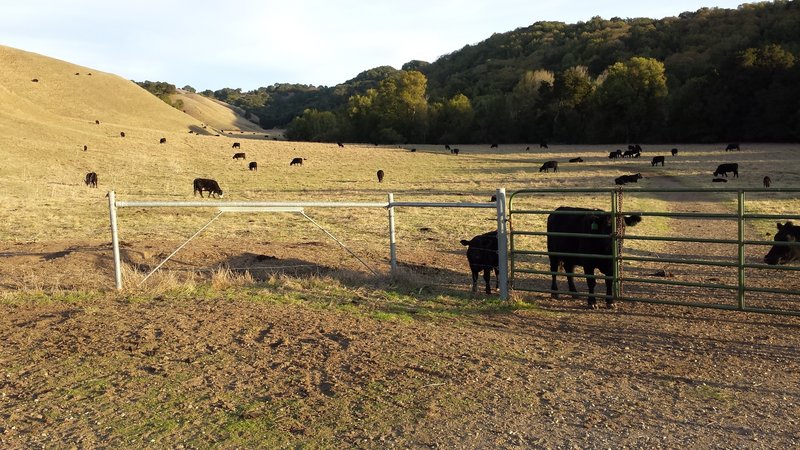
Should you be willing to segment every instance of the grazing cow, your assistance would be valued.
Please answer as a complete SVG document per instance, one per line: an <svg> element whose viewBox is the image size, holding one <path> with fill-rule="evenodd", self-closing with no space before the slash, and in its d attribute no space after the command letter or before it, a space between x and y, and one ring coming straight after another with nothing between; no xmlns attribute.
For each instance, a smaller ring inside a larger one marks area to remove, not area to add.
<svg viewBox="0 0 800 450"><path fill-rule="evenodd" d="M223 197L223 192L216 180L211 179L197 178L193 182L194 194L195 196L199 193L202 199L204 190L210 193L208 195L210 199L213 196Z"/></svg>
<svg viewBox="0 0 800 450"><path fill-rule="evenodd" d="M530 146L527 146L525 150L526 151L530 151Z"/></svg>
<svg viewBox="0 0 800 450"><path fill-rule="evenodd" d="M235 153L232 158L232 159L236 160L237 159L246 159L246 154L244 153Z"/></svg>
<svg viewBox="0 0 800 450"><path fill-rule="evenodd" d="M449 144L445 144L445 146L444 144L445 150L451 151L452 153L452 150Z"/></svg>
<svg viewBox="0 0 800 450"><path fill-rule="evenodd" d="M88 150L88 146L86 145L83 146L83 151L87 151Z"/></svg>
<svg viewBox="0 0 800 450"><path fill-rule="evenodd" d="M100 121L99 120L95 120L95 124L100 124Z"/></svg>
<svg viewBox="0 0 800 450"><path fill-rule="evenodd" d="M728 180L724 178L714 178L713 177L712 182L719 183L727 183Z"/></svg>
<svg viewBox="0 0 800 450"><path fill-rule="evenodd" d="M497 148L500 146L496 143L494 143L490 145L490 148Z"/></svg>
<svg viewBox="0 0 800 450"><path fill-rule="evenodd" d="M636 174L630 175L624 175L616 178L615 180L615 184L620 185L624 185L628 183L634 183L638 182L638 180L643 178L640 172Z"/></svg>
<svg viewBox="0 0 800 450"><path fill-rule="evenodd" d="M553 169L554 172L558 172L558 162L554 160L550 160L552 161L547 161L540 167L539 172L543 172L548 173L549 169Z"/></svg>
<svg viewBox="0 0 800 450"><path fill-rule="evenodd" d="M460 151L458 148L454 148L452 151L453 154L458 155L459 155Z"/></svg>
<svg viewBox="0 0 800 450"><path fill-rule="evenodd" d="M382 170L378 170L377 173L377 178L379 183L381 183L384 177L384 171Z"/></svg>
<svg viewBox="0 0 800 450"><path fill-rule="evenodd" d="M548 149L549 148L547 143L545 142L541 142L539 145L540 148L543 148Z"/></svg>
<svg viewBox="0 0 800 450"><path fill-rule="evenodd" d="M580 157L576 157L578 158L573 158L568 161L568 162L573 163L580 163L585 161Z"/></svg>
<svg viewBox="0 0 800 450"><path fill-rule="evenodd" d="M641 155L641 151L637 149L632 149L634 150L627 150L621 155L624 157L639 158Z"/></svg>
<svg viewBox="0 0 800 450"><path fill-rule="evenodd" d="M120 137L124 138L126 136L125 132L120 132Z"/></svg>
<svg viewBox="0 0 800 450"><path fill-rule="evenodd" d="M623 153L622 154L622 150L618 149L617 150L610 152L608 158L611 159L621 158Z"/></svg>
<svg viewBox="0 0 800 450"><path fill-rule="evenodd" d="M483 270L483 275L486 285L486 293L491 294L490 280L491 276L491 271L494 270L496 278L496 287L499 287L499 279L497 279L499 272L498 243L497 231L492 231L474 237L470 240L460 240L461 244L468 247L467 252L467 256L472 276L472 292L476 294L478 289L477 282L479 273Z"/></svg>
<svg viewBox="0 0 800 450"><path fill-rule="evenodd" d="M95 172L90 172L86 174L85 179L85 183L87 186L97 188L97 182L98 184L97 175Z"/></svg>
<svg viewBox="0 0 800 450"><path fill-rule="evenodd" d="M161 144L165 144L167 141L168 140L164 137L162 137L161 139L160 137L159 143Z"/></svg>
<svg viewBox="0 0 800 450"><path fill-rule="evenodd" d="M36 78L35 78L30 81L37 83L35 82L39 82L40 81Z"/></svg>
<svg viewBox="0 0 800 450"><path fill-rule="evenodd" d="M301 165L302 167L304 159L306 158L294 157L290 163L290 166L295 165Z"/></svg>
<svg viewBox="0 0 800 450"><path fill-rule="evenodd" d="M492 202L496 203L497 200L496 195L492 195L490 199L490 202Z"/></svg>
<svg viewBox="0 0 800 450"><path fill-rule="evenodd" d="M671 154L672 156L676 156L678 154L678 150L677 148L673 148L672 150L671 148Z"/></svg>
<svg viewBox="0 0 800 450"><path fill-rule="evenodd" d="M721 175L727 177L727 172L732 172L734 177L738 177L738 163L726 163L718 165L717 169L713 172L713 176L717 177Z"/></svg>
<svg viewBox="0 0 800 450"><path fill-rule="evenodd" d="M764 263L771 265L783 265L800 260L800 246L783 244L779 244L776 242L787 243L796 243L800 237L800 226L795 226L789 221L784 224L777 222L777 232L773 239L776 243L764 257Z"/></svg>
<svg viewBox="0 0 800 450"><path fill-rule="evenodd" d="M418 150L415 148L410 149L411 152L415 152Z"/></svg>
<svg viewBox="0 0 800 450"><path fill-rule="evenodd" d="M631 144L628 145L628 150L634 151L635 150L635 146Z"/></svg>
<svg viewBox="0 0 800 450"><path fill-rule="evenodd" d="M257 171L258 165L257 167L257 162L253 161L254 162L249 162L248 167L250 171Z"/></svg>
<svg viewBox="0 0 800 450"><path fill-rule="evenodd" d="M662 166L663 168L665 161L665 156L656 156L654 157L653 157L651 162L651 166L656 166L659 162Z"/></svg>
<svg viewBox="0 0 800 450"><path fill-rule="evenodd" d="M341 148L344 148L344 144L340 142L337 142L337 146Z"/></svg>
<svg viewBox="0 0 800 450"><path fill-rule="evenodd" d="M725 151L732 151L734 150L739 151L740 149L740 145L737 143L731 143L726 146Z"/></svg>
<svg viewBox="0 0 800 450"><path fill-rule="evenodd" d="M612 255L613 240L611 215L601 210L561 206L556 210L560 213L549 215L547 221L547 233L572 233L597 235L597 238L591 237L556 236L547 235L547 253L598 255L596 256L576 256L550 255L550 271L553 272L551 285L552 297L558 298L558 290L555 272L562 266L567 278L570 292L577 292L572 275L576 266L582 266L586 275L594 275L594 270L599 269L601 273L607 277L613 277L613 260L605 258ZM616 231L618 236L624 236L625 226L633 226L641 221L641 215L626 216L620 221ZM589 308L596 308L595 292L596 278L586 278L589 291L588 304ZM612 293L613 279L606 278L606 299L607 307L611 308L615 305ZM623 241L619 240L619 252Z"/></svg>
<svg viewBox="0 0 800 450"><path fill-rule="evenodd" d="M75 75L78 76L79 74L79 72L76 72Z"/></svg>
<svg viewBox="0 0 800 450"><path fill-rule="evenodd" d="M235 148L240 148L241 146L242 145L238 142L234 142L232 145L232 148L237 149Z"/></svg>
<svg viewBox="0 0 800 450"><path fill-rule="evenodd" d="M763 179L763 184L764 188L769 188L771 185L771 179L769 176L765 176Z"/></svg>

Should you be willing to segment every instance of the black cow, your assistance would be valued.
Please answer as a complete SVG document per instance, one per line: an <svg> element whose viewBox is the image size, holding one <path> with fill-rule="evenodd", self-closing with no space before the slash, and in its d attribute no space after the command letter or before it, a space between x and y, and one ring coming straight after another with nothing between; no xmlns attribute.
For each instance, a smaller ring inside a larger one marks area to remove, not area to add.
<svg viewBox="0 0 800 450"><path fill-rule="evenodd" d="M615 184L619 185L623 185L629 183L634 183L638 182L638 180L643 178L640 172L636 174L630 175L624 175L616 178L615 180Z"/></svg>
<svg viewBox="0 0 800 450"><path fill-rule="evenodd" d="M672 150L671 148L671 154L672 156L676 156L678 154L678 150L677 148L673 148Z"/></svg>
<svg viewBox="0 0 800 450"><path fill-rule="evenodd" d="M236 160L237 159L246 159L246 154L244 153L235 153L232 158L232 159Z"/></svg>
<svg viewBox="0 0 800 450"><path fill-rule="evenodd" d="M461 245L468 246L467 253L467 257L472 275L472 292L477 294L477 282L479 273L483 270L483 275L486 285L486 293L491 294L490 280L491 276L491 271L494 270L496 278L499 273L498 240L496 231L492 231L474 237L470 240L461 240ZM499 279L496 279L496 287L499 287Z"/></svg>
<svg viewBox="0 0 800 450"><path fill-rule="evenodd" d="M38 82L40 81L36 78L34 78L30 81L34 82Z"/></svg>
<svg viewBox="0 0 800 450"><path fill-rule="evenodd" d="M232 148L241 148L241 144L239 142L235 142L232 144Z"/></svg>
<svg viewBox="0 0 800 450"><path fill-rule="evenodd" d="M653 157L651 162L651 166L656 166L659 162L662 166L663 168L665 161L665 156L656 156L654 157Z"/></svg>
<svg viewBox="0 0 800 450"><path fill-rule="evenodd" d="M461 150L457 148L453 148L455 149L452 149L452 153L456 155L459 155L460 151Z"/></svg>
<svg viewBox="0 0 800 450"><path fill-rule="evenodd" d="M203 191L209 192L209 198L216 195L216 196L223 197L223 192L216 180L211 179L197 178L193 182L194 194L195 196L199 193L202 199L203 195Z"/></svg>
<svg viewBox="0 0 800 450"><path fill-rule="evenodd" d="M731 143L726 146L725 151L730 151L734 150L739 151L740 149L740 145L737 143Z"/></svg>
<svg viewBox="0 0 800 450"><path fill-rule="evenodd" d="M800 260L800 246L783 244L777 244L777 242L788 243L796 243L800 237L800 226L795 226L790 220L784 224L777 223L777 232L773 239L776 243L764 257L764 263L771 265L783 265Z"/></svg>
<svg viewBox="0 0 800 450"><path fill-rule="evenodd" d="M543 170L546 174L549 170L549 169L553 169L554 172L558 172L558 162L553 160L551 161L547 161L540 167L539 172L543 172Z"/></svg>
<svg viewBox="0 0 800 450"><path fill-rule="evenodd" d="M337 146L341 148L344 148L344 144L340 142L337 142Z"/></svg>
<svg viewBox="0 0 800 450"><path fill-rule="evenodd" d="M633 151L635 150L635 146L631 144L629 144L627 148L629 149L627 150Z"/></svg>
<svg viewBox="0 0 800 450"><path fill-rule="evenodd" d="M100 121L99 120L95 120L95 123L99 125L100 123Z"/></svg>
<svg viewBox="0 0 800 450"><path fill-rule="evenodd" d="M294 157L290 163L290 166L295 165L301 165L302 167L304 159L306 158Z"/></svg>
<svg viewBox="0 0 800 450"><path fill-rule="evenodd" d="M610 152L609 153L609 159L612 159L621 158L623 153L621 149L617 149L617 150Z"/></svg>
<svg viewBox="0 0 800 450"><path fill-rule="evenodd" d="M584 161L581 157L577 157L569 160L570 163L576 162L577 163L584 162Z"/></svg>
<svg viewBox="0 0 800 450"><path fill-rule="evenodd" d="M159 143L162 144L163 144L167 142L167 139L163 137L161 137Z"/></svg>
<svg viewBox="0 0 800 450"><path fill-rule="evenodd" d="M411 147L410 152L416 152L417 150L416 148L412 148Z"/></svg>
<svg viewBox="0 0 800 450"><path fill-rule="evenodd" d="M253 171L257 171L258 165L257 167L257 162L253 161L254 162L250 162L248 165L249 170Z"/></svg>
<svg viewBox="0 0 800 450"><path fill-rule="evenodd" d="M721 175L727 177L727 172L732 172L734 177L738 177L738 163L726 163L718 165L717 169L713 172L713 176L717 177Z"/></svg>
<svg viewBox="0 0 800 450"><path fill-rule="evenodd" d="M572 275L576 266L582 266L586 275L594 275L594 270L599 269L602 274L608 277L613 277L613 260L604 258L612 255L612 219L610 215L601 210L561 206L557 210L560 214L549 214L547 221L547 233L572 233L597 235L597 238L588 237L555 236L547 235L547 253L567 253L599 256L574 256L550 255L550 271L553 272L551 285L552 297L558 298L558 290L555 272L562 266L567 278L570 292L577 292ZM633 226L641 221L641 216L624 216L624 220L620 221L616 231L618 236L624 235L625 226ZM586 278L589 291L588 304L589 308L596 308L595 292L596 278ZM606 299L607 307L612 308L614 304L612 293L613 280L606 277ZM619 251L623 241L619 240Z"/></svg>
<svg viewBox="0 0 800 450"><path fill-rule="evenodd" d="M714 178L713 177L712 182L719 183L727 183L728 180L724 178Z"/></svg>
<svg viewBox="0 0 800 450"><path fill-rule="evenodd" d="M445 146L444 144L445 150L451 151L452 152L451 148L449 144L445 144Z"/></svg>
<svg viewBox="0 0 800 450"><path fill-rule="evenodd" d="M97 175L95 172L90 172L86 174L85 179L85 183L87 186L97 188L97 182L98 184Z"/></svg>
<svg viewBox="0 0 800 450"><path fill-rule="evenodd" d="M526 151L530 151L530 146L526 146L525 152Z"/></svg>
<svg viewBox="0 0 800 450"><path fill-rule="evenodd" d="M494 143L490 145L490 148L497 148L499 147L497 143Z"/></svg>
<svg viewBox="0 0 800 450"><path fill-rule="evenodd" d="M88 146L86 145L84 145L83 148L84 151L87 151L88 150Z"/></svg>
<svg viewBox="0 0 800 450"><path fill-rule="evenodd" d="M377 178L379 183L381 183L384 177L384 171L382 170L378 170L377 173Z"/></svg>
<svg viewBox="0 0 800 450"><path fill-rule="evenodd" d="M769 188L771 185L771 179L769 176L765 176L763 179L763 184L764 188Z"/></svg>
<svg viewBox="0 0 800 450"><path fill-rule="evenodd" d="M624 157L639 158L641 154L639 150L635 149L631 150L626 150L622 155L622 157Z"/></svg>
<svg viewBox="0 0 800 450"><path fill-rule="evenodd" d="M539 145L540 148L543 148L548 149L549 148L547 143L545 142L541 142Z"/></svg>
<svg viewBox="0 0 800 450"><path fill-rule="evenodd" d="M126 136L125 132L120 132L120 137L124 138Z"/></svg>

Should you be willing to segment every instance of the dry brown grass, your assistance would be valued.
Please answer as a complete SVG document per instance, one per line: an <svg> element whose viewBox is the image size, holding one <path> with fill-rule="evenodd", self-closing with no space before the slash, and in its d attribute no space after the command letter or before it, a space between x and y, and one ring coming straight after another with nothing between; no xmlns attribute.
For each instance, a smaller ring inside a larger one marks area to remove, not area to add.
<svg viewBox="0 0 800 450"><path fill-rule="evenodd" d="M119 200L201 200L192 196L192 180L197 177L215 178L225 192L225 200L284 201L385 201L390 191L398 201L486 202L499 186L511 191L529 188L613 187L613 179L621 174L642 172L645 177L638 187L760 187L763 175L770 174L776 187L798 187L798 165L795 158L796 144L743 144L741 152L723 152L724 145L646 145L642 159L608 160L607 153L618 146L580 146L554 145L543 151L525 151L526 144L506 145L491 150L485 145L460 145L461 155L450 155L439 146L383 147L347 143L343 149L331 144L272 141L251 134L215 137L187 133L201 122L168 106L126 79L0 46L0 152L5 163L0 168L1 215L6 219L0 231L0 241L9 245L36 242L101 242L109 240L106 191L115 190ZM199 246L216 247L221 243L260 252L286 250L283 256L324 265L329 269L360 271L365 269L315 227L296 214L223 215L198 238ZM398 256L417 274L428 270L419 266L462 269L463 250L457 240L494 228L493 210L403 208L397 211ZM119 210L121 237L133 252L168 252L212 218L213 210ZM381 209L307 209L307 214L383 272L388 270L387 213ZM550 209L564 204L608 208L607 195L529 195L514 200L517 208ZM786 214L800 210L797 195L750 195L750 210ZM669 210L671 202L648 195L627 195L625 210ZM738 161L741 177L723 185L710 184L711 173L719 162ZM639 226L636 233L660 235L670 230L668 219L651 219ZM708 210L733 211L733 195L709 196ZM544 216L518 217L516 229L542 229ZM666 167L650 167L651 156L668 154L672 146L680 149L678 157L667 156ZM538 173L541 162L553 159L561 161L559 173ZM99 189L87 189L82 180L88 170L98 173ZM246 161L232 161L231 142L241 142ZM767 221L753 225L761 236L771 233L775 223ZM288 165L293 157L308 158L302 167ZM387 173L383 183L378 184L374 173L381 168ZM258 161L258 172L247 171L247 161ZM643 249L658 250L660 244L639 242ZM580 155L586 162L572 165L566 160ZM158 249L143 246L158 241ZM167 137L167 144L159 144L159 137Z"/></svg>

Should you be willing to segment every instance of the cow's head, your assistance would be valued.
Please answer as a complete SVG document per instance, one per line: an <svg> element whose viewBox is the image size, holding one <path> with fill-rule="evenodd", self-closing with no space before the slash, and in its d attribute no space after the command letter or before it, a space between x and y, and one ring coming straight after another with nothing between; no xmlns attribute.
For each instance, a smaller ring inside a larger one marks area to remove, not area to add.
<svg viewBox="0 0 800 450"><path fill-rule="evenodd" d="M764 258L765 263L771 265L781 265L800 260L800 247L794 245L780 244L775 244ZM777 232L773 240L777 242L781 242L792 243L797 242L798 235L800 235L800 227L795 227L790 220L785 224L777 223Z"/></svg>

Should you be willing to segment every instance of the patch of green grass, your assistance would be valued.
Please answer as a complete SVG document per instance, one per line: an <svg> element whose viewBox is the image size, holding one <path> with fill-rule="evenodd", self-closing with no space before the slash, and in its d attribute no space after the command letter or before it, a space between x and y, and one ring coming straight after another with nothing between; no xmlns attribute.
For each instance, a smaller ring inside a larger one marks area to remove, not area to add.
<svg viewBox="0 0 800 450"><path fill-rule="evenodd" d="M693 395L700 399L707 400L727 401L730 397L724 390L710 386L704 383L689 392Z"/></svg>

